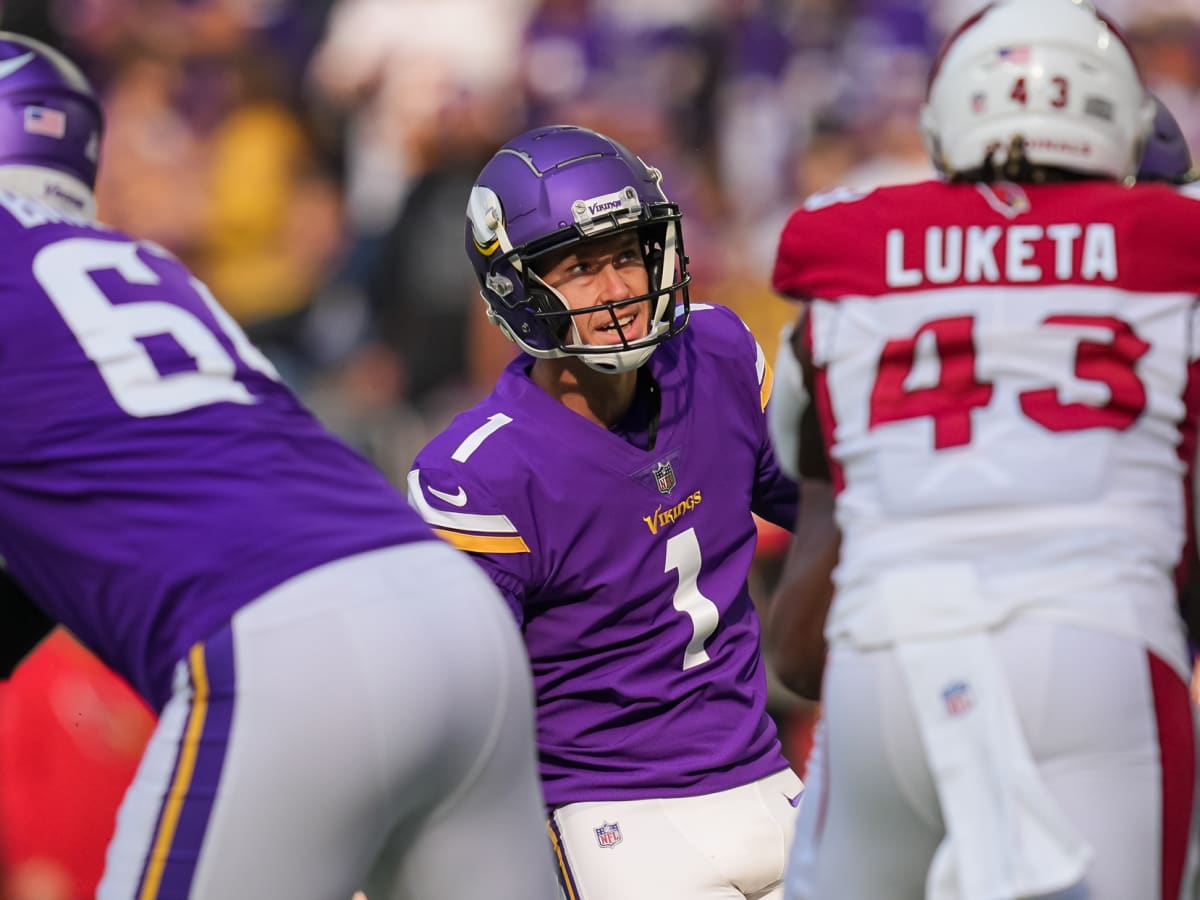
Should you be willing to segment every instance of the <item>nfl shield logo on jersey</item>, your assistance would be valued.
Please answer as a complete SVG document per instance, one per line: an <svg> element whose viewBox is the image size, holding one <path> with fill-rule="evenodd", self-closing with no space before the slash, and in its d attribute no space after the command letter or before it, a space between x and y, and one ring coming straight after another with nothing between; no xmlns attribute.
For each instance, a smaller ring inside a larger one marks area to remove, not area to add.
<svg viewBox="0 0 1200 900"><path fill-rule="evenodd" d="M670 461L661 461L653 467L652 472L656 486L660 493L667 494L676 486L676 480L674 471Z"/></svg>
<svg viewBox="0 0 1200 900"><path fill-rule="evenodd" d="M594 829L600 847L604 848L613 847L622 842L623 838L618 823L605 823L599 827Z"/></svg>
<svg viewBox="0 0 1200 900"><path fill-rule="evenodd" d="M956 681L947 685L942 692L942 697L947 713L951 716L957 716L970 710L973 704L969 686L966 682Z"/></svg>

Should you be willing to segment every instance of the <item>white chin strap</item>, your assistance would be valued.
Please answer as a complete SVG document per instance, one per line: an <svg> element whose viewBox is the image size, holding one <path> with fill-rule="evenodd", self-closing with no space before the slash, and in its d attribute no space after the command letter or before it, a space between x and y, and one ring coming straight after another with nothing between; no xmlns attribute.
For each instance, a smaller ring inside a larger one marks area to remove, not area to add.
<svg viewBox="0 0 1200 900"><path fill-rule="evenodd" d="M39 166L25 165L0 165L0 188L13 194L39 201L71 217L94 222L96 215L96 206L92 191L79 179L60 171Z"/></svg>
<svg viewBox="0 0 1200 900"><path fill-rule="evenodd" d="M627 349L616 350L606 353L573 353L591 369L603 374L616 374L635 370L645 363L659 344L655 343L648 345L635 345ZM575 347L595 347L583 343L574 319L571 320L571 328L575 336L576 343L567 347L568 351ZM659 321L647 337L640 340L647 340L656 337L668 328L667 323Z"/></svg>
<svg viewBox="0 0 1200 900"><path fill-rule="evenodd" d="M643 365L658 346L653 345L601 354L583 354L577 355L588 367L602 374L616 374L634 370Z"/></svg>
<svg viewBox="0 0 1200 900"><path fill-rule="evenodd" d="M504 319L499 316L489 307L487 314L488 319L502 331L509 340L517 344L526 354L541 359L551 359L573 357L580 359L593 370L603 374L616 374L636 369L643 365L658 345L634 347L630 349L597 354L583 354L573 353L557 348L550 350L538 349L528 344L518 336ZM660 323L655 332L666 327L666 323Z"/></svg>

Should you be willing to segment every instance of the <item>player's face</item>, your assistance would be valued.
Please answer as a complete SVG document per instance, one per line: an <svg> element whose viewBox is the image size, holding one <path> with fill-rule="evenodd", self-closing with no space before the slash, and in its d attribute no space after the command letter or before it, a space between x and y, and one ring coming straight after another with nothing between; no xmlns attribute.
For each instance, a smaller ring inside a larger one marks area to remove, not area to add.
<svg viewBox="0 0 1200 900"><path fill-rule="evenodd" d="M548 285L558 290L573 311L644 295L649 291L649 279L636 232L625 232L583 242L547 260L541 276ZM592 345L616 345L621 343L621 333L629 342L646 336L650 313L649 301L617 308L615 315L621 331L614 325L613 312L602 310L574 317L581 342Z"/></svg>

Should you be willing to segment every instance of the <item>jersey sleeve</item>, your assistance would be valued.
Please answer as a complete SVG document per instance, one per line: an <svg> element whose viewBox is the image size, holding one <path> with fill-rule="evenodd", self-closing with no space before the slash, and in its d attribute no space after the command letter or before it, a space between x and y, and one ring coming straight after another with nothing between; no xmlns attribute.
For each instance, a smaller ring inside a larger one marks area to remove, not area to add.
<svg viewBox="0 0 1200 900"><path fill-rule="evenodd" d="M913 209L942 200L938 192L946 188L942 182L921 182L862 191L840 188L812 196L788 218L780 234L772 274L772 287L783 298L800 301L878 295L882 288L885 262L886 234L913 216Z"/></svg>
<svg viewBox="0 0 1200 900"><path fill-rule="evenodd" d="M409 503L432 528L436 535L456 548L469 554L481 566L504 595L519 623L523 623L525 601L533 575L532 529L518 526L517 522L527 519L522 510L514 510L512 501L500 498L470 466L450 460L444 462L419 455L407 477Z"/></svg>
<svg viewBox="0 0 1200 900"><path fill-rule="evenodd" d="M748 416L758 445L757 466L751 507L753 512L771 523L790 530L794 527L799 499L798 485L779 467L771 443L767 419L767 411L774 384L774 374L764 351L751 331L736 313L723 307L716 307L737 324L730 329L734 346L732 364L741 375L740 381L746 384L746 395L734 401L745 408L744 415Z"/></svg>
<svg viewBox="0 0 1200 900"><path fill-rule="evenodd" d="M754 340L756 354L756 370L759 383L759 404L757 420L759 437L759 453L752 507L754 513L766 520L789 531L793 529L797 515L799 499L799 489L796 481L783 470L779 464L770 437L767 418L767 411L773 388L773 372L760 345Z"/></svg>
<svg viewBox="0 0 1200 900"><path fill-rule="evenodd" d="M692 303L693 327L704 332L706 352L721 357L722 379L733 373L739 385L744 384L754 398L745 400L748 408L756 408L763 416L773 388L773 374L765 353L750 329L736 312L726 306Z"/></svg>
<svg viewBox="0 0 1200 900"><path fill-rule="evenodd" d="M809 399L801 366L792 346L792 337L795 323L787 323L781 332L774 370L774 384L767 408L768 429L773 450L778 463L785 473L794 479L799 479L801 454L800 441L800 423L809 404Z"/></svg>
<svg viewBox="0 0 1200 900"><path fill-rule="evenodd" d="M759 457L752 510L758 516L789 531L794 530L799 502L799 488L797 483L780 469L769 440L763 444Z"/></svg>
<svg viewBox="0 0 1200 900"><path fill-rule="evenodd" d="M840 208L842 204L851 203L861 198L861 194L835 191L813 197L790 215L780 234L772 275L772 285L775 291L786 298L794 300L811 300L821 295L821 283L829 277L831 267L836 268L834 261L840 259L847 241L852 239L841 226Z"/></svg>

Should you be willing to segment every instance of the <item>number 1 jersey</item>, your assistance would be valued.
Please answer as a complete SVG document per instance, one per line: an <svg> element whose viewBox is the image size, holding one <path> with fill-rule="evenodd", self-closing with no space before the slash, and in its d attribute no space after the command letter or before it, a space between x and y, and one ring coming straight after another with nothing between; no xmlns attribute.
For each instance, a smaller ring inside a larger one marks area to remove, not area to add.
<svg viewBox="0 0 1200 900"><path fill-rule="evenodd" d="M746 582L757 545L754 512L789 529L795 521L797 487L779 472L770 448L763 409L770 390L770 371L752 334L729 309L693 303L690 325L681 335L660 345L646 364L662 395L654 448L645 449L575 413L543 391L528 376L529 357L518 357L504 372L491 396L458 417L418 455L409 477L410 499L443 537L475 556L510 600L522 625L536 683L539 755L546 800L551 808L578 801L693 796L740 786L786 767L766 705L766 682L758 621Z"/></svg>
<svg viewBox="0 0 1200 900"><path fill-rule="evenodd" d="M201 284L170 253L103 227L74 221L41 204L0 192L0 384L0 550L4 563L44 610L74 633L157 707L169 696L171 671L190 645L209 636L242 605L294 575L339 558L393 544L433 538L428 529L374 467L325 430L278 379L275 370Z"/></svg>

